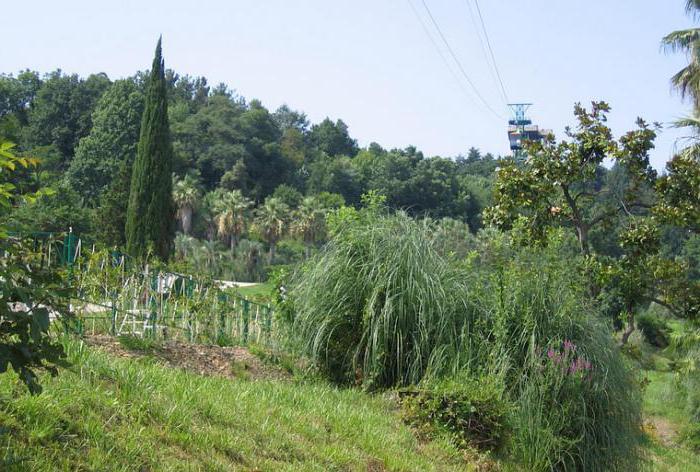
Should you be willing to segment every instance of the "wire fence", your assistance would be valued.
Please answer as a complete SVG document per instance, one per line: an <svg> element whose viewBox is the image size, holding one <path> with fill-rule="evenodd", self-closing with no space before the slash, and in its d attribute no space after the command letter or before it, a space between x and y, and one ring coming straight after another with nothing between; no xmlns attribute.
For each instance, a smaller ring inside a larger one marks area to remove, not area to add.
<svg viewBox="0 0 700 472"><path fill-rule="evenodd" d="M69 231L61 233L37 232L23 234L14 233L9 236L32 241L35 262L46 268L68 271L68 281L75 289L75 296L70 300L71 320L66 328L81 335L92 334L130 335L149 338L224 345L253 343L272 346L276 337L274 312L271 306L249 300L211 279L172 272L164 268L142 265L119 251L100 249Z"/></svg>

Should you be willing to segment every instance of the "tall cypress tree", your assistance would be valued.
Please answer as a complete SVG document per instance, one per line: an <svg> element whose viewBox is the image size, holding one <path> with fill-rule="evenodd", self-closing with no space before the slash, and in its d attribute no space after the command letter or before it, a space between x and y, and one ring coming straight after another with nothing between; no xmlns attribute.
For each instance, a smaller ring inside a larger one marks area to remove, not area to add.
<svg viewBox="0 0 700 472"><path fill-rule="evenodd" d="M172 199L172 160L173 153L168 121L165 72L161 48L161 39L159 38L147 88L136 159L133 166L126 223L127 252L133 256L142 257L151 249L154 255L166 261L172 250L175 228L175 208Z"/></svg>

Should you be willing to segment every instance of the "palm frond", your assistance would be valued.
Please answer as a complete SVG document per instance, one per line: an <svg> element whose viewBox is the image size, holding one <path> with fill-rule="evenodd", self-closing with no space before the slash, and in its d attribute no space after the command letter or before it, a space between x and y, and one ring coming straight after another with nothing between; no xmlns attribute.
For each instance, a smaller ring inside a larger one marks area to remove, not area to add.
<svg viewBox="0 0 700 472"><path fill-rule="evenodd" d="M695 63L691 63L682 69L673 76L672 76L671 81L675 88L677 88L680 94L683 99L692 98L696 101L698 101L698 91L700 91L700 64Z"/></svg>
<svg viewBox="0 0 700 472"><path fill-rule="evenodd" d="M672 126L676 128L693 128L696 132L700 133L700 116L687 116L689 117L684 117L677 120L673 122Z"/></svg>
<svg viewBox="0 0 700 472"><path fill-rule="evenodd" d="M692 29L678 30L670 33L662 39L662 46L666 51L673 52L682 52L687 51L693 48L697 48L698 43L700 40L700 28L690 28Z"/></svg>
<svg viewBox="0 0 700 472"><path fill-rule="evenodd" d="M690 15L694 18L698 18L700 15L700 0L687 0L686 3L686 13Z"/></svg>

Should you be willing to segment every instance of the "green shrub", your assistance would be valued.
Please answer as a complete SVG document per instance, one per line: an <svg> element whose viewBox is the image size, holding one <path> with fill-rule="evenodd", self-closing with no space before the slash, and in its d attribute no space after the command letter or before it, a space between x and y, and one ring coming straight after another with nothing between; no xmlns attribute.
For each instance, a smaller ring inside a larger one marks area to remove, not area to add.
<svg viewBox="0 0 700 472"><path fill-rule="evenodd" d="M230 365L231 373L234 377L244 380L249 380L251 375L250 372L250 366L247 362L243 361L233 360Z"/></svg>
<svg viewBox="0 0 700 472"><path fill-rule="evenodd" d="M681 438L684 444L696 452L700 452L700 423L696 422L690 424L683 432L682 430Z"/></svg>
<svg viewBox="0 0 700 472"><path fill-rule="evenodd" d="M639 397L632 378L612 350L606 354L603 346L591 349L598 342L605 340L607 334L594 328L587 342L588 352L597 352L597 360L592 362L582 348L567 340L559 344L564 347L548 347L545 353L535 353L528 362L516 399L517 408L514 418L514 453L528 470L633 470L637 461L637 435L639 420Z"/></svg>
<svg viewBox="0 0 700 472"><path fill-rule="evenodd" d="M217 334L215 341L214 339L214 344L220 347L225 347L234 346L238 345L238 340L233 338L233 337L226 333L221 332Z"/></svg>
<svg viewBox="0 0 700 472"><path fill-rule="evenodd" d="M684 385L686 393L686 410L692 420L700 423L700 346L689 352L683 362L684 368L680 369L685 378Z"/></svg>
<svg viewBox="0 0 700 472"><path fill-rule="evenodd" d="M671 334L671 348L676 358L671 365L676 372L676 382L678 393L682 395L685 399L686 405L685 410L691 420L696 422L700 422L700 331L695 324L684 324L678 329Z"/></svg>
<svg viewBox="0 0 700 472"><path fill-rule="evenodd" d="M275 265L286 265L296 263L302 261L304 258L305 250L305 246L303 242L293 239L283 239L278 243L275 258Z"/></svg>
<svg viewBox="0 0 700 472"><path fill-rule="evenodd" d="M644 339L644 337L641 331L635 331L629 338L627 343L621 347L621 352L630 360L640 368L646 370L655 370L657 367L657 357L654 353L654 348L649 345Z"/></svg>
<svg viewBox="0 0 700 472"><path fill-rule="evenodd" d="M290 374L295 374L298 369L294 358L284 352L262 347L258 345L252 344L248 346L248 348L250 353L260 359L263 363L278 367Z"/></svg>
<svg viewBox="0 0 700 472"><path fill-rule="evenodd" d="M512 407L504 399L503 388L486 379L474 380L459 379L431 383L421 387L405 389L399 392L404 419L410 424L430 436L442 433L447 434L456 446L462 448L473 447L482 450L497 450L505 444L509 433L508 416Z"/></svg>
<svg viewBox="0 0 700 472"><path fill-rule="evenodd" d="M663 320L657 317L647 313L645 313L637 317L637 326L643 335L646 341L653 346L664 348L668 346L669 342L668 336L669 332L668 324Z"/></svg>

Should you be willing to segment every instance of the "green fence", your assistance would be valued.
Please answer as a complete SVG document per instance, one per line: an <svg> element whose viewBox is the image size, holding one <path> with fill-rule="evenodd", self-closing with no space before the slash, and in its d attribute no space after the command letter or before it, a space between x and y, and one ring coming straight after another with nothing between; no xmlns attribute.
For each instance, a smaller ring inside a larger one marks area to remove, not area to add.
<svg viewBox="0 0 700 472"><path fill-rule="evenodd" d="M244 344L250 342L269 345L275 337L273 311L271 306L250 301L232 291L220 288L215 281L198 279L191 276L169 272L149 270L147 266L138 271L128 270L122 265L115 264L111 257L86 261L81 272L76 272L77 296L71 305L79 330L83 333L109 332L114 335L130 335L198 342L228 344Z"/></svg>
<svg viewBox="0 0 700 472"><path fill-rule="evenodd" d="M129 335L178 340L197 343L242 344L253 342L269 346L275 338L274 313L270 306L245 299L230 289L221 289L216 281L140 266L119 251L96 250L94 245L68 231L63 233L35 232L22 234L16 233L9 235L31 241L37 261L44 267L69 268L69 282L76 288L76 294L70 303L72 315L71 328L81 334L94 334Z"/></svg>

